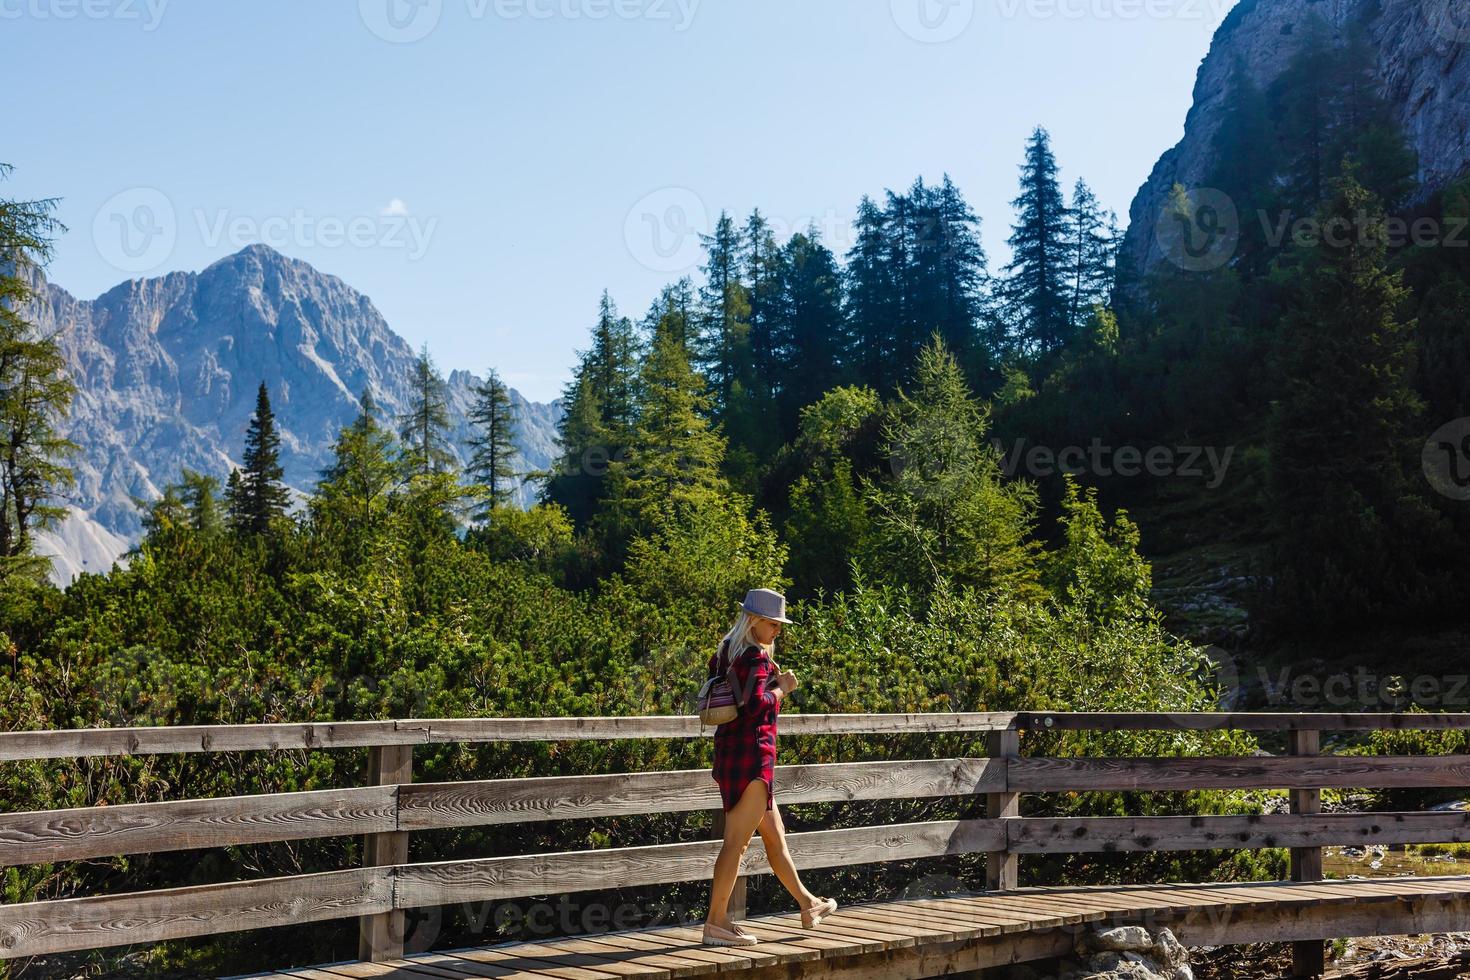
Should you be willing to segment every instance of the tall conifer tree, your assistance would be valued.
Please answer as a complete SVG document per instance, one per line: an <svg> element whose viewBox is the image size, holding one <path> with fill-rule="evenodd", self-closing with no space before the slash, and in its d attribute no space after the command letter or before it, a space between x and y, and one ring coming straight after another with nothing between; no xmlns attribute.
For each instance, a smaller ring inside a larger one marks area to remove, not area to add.
<svg viewBox="0 0 1470 980"><path fill-rule="evenodd" d="M1386 268L1386 218L1380 202L1350 173L1333 181L1334 197L1317 213L1325 237L1306 254L1292 309L1279 329L1277 362L1283 388L1269 418L1270 495L1277 526L1276 581L1279 596L1296 626L1375 622L1388 610L1429 612L1445 600L1430 572L1444 539L1422 494L1421 480L1410 480L1422 436L1415 430L1422 405L1411 383L1415 323L1405 318L1406 291L1401 274Z"/></svg>
<svg viewBox="0 0 1470 980"><path fill-rule="evenodd" d="M273 522L285 514L290 500L289 491L282 481L284 472L279 460L280 442L266 384L262 381L258 388L256 409L247 429L241 470L238 479L233 481L231 504L231 524L242 533L252 535L266 535L271 531Z"/></svg>
<svg viewBox="0 0 1470 980"><path fill-rule="evenodd" d="M477 516L484 521L494 508L507 505L512 501L517 483L513 462L516 456L517 420L509 389L492 367L484 381L474 387L475 402L469 416L477 431L470 441L472 454L468 469L470 473L485 489L485 509Z"/></svg>
<svg viewBox="0 0 1470 980"><path fill-rule="evenodd" d="M1021 194L1011 202L1017 213L1009 243L1013 258L1006 268L1007 276L1005 291L1013 327L1018 331L1024 351L1041 354L1060 347L1069 337L1066 257L1067 213L1058 183L1058 168L1051 150L1048 131L1038 126L1028 140L1021 170Z"/></svg>
<svg viewBox="0 0 1470 980"><path fill-rule="evenodd" d="M783 249L776 303L775 351L768 370L779 382L775 397L783 442L795 438L800 409L840 383L847 356L843 319L841 272L831 251L824 246L815 227L794 236Z"/></svg>
<svg viewBox="0 0 1470 980"><path fill-rule="evenodd" d="M399 434L404 446L404 463L409 474L423 476L453 472L455 459L449 448L448 388L431 357L425 343L413 368L411 379L410 408L399 417Z"/></svg>
<svg viewBox="0 0 1470 980"><path fill-rule="evenodd" d="M1075 183L1069 210L1067 263L1069 283L1068 311L1069 333L1071 337L1079 336L1091 318L1093 307L1099 304L1106 304L1112 291L1114 258L1117 245L1116 216L1104 210L1084 180L1079 178Z"/></svg>
<svg viewBox="0 0 1470 980"><path fill-rule="evenodd" d="M846 257L845 277L845 316L852 370L856 380L885 393L897 380L892 368L895 340L892 332L896 319L895 289L888 257L886 214L871 198L864 196L859 204L855 224L855 240Z"/></svg>
<svg viewBox="0 0 1470 980"><path fill-rule="evenodd" d="M55 525L67 512L56 501L61 493L75 482L73 471L63 461L79 447L57 433L57 423L69 411L76 387L66 375L64 358L55 336L41 336L24 312L33 295L33 273L51 257L51 236L66 229L54 218L56 200L25 201L0 199L0 585L14 578L42 579L50 567L49 559L33 553L34 533ZM0 181L8 177L12 168L0 163Z"/></svg>

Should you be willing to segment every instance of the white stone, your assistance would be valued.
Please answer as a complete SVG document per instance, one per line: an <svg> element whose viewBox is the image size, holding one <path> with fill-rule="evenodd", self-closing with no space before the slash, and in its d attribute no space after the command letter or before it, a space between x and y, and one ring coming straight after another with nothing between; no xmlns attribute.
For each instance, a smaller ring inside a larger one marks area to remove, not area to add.
<svg viewBox="0 0 1470 980"><path fill-rule="evenodd" d="M1146 929L1140 926L1122 926L1095 933L1091 941L1093 946L1101 950L1146 952L1154 946L1154 941Z"/></svg>

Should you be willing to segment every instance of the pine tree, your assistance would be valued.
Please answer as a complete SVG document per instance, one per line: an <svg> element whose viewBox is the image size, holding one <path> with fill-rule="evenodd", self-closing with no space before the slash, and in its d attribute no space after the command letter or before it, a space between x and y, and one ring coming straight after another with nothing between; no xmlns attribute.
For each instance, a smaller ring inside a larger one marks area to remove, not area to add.
<svg viewBox="0 0 1470 980"><path fill-rule="evenodd" d="M224 519L220 509L219 493L220 485L218 478L184 468L181 475L181 481L178 487L191 529L198 534L209 536L220 532L224 526Z"/></svg>
<svg viewBox="0 0 1470 980"><path fill-rule="evenodd" d="M591 382L597 392L602 423L617 444L624 445L634 423L636 410L637 343L632 323L626 318L619 316L616 306L605 289L600 301L597 321L593 330L593 342L587 362Z"/></svg>
<svg viewBox="0 0 1470 980"><path fill-rule="evenodd" d="M245 489L239 468L231 468L227 479L224 497L227 526L237 534L245 534L245 516L247 507Z"/></svg>
<svg viewBox="0 0 1470 980"><path fill-rule="evenodd" d="M470 413L470 421L479 429L470 442L472 453L469 468L471 474L485 489L485 509L476 517L485 521L494 508L507 505L512 501L516 483L516 474L512 464L517 452L516 445L517 422L509 390L492 367L487 372L486 380L472 389L476 399Z"/></svg>
<svg viewBox="0 0 1470 980"><path fill-rule="evenodd" d="M403 460L408 474L425 476L453 472L455 458L449 448L448 387L436 368L425 343L414 366L411 378L411 400L409 410L399 417L399 434L404 446Z"/></svg>
<svg viewBox="0 0 1470 980"><path fill-rule="evenodd" d="M1034 589L1037 578L1036 545L1030 538L1036 511L1036 494L1029 484L1003 479L998 451L985 442L989 408L972 397L957 361L937 336L918 355L912 396L901 390L884 433L893 477L881 485L868 487L867 499L874 515L873 538L879 568L889 580L927 594L944 580L954 584L1026 594Z"/></svg>
<svg viewBox="0 0 1470 980"><path fill-rule="evenodd" d="M760 401L768 401L774 394L771 382L772 374L769 369L777 346L776 336L780 302L782 253L766 220L757 208L749 216L742 235L740 257L749 308L748 318L750 358L756 369L750 374L751 394Z"/></svg>
<svg viewBox="0 0 1470 980"><path fill-rule="evenodd" d="M1356 162L1355 179L1391 208L1409 196L1416 183L1417 159L1398 128L1392 107L1382 93L1373 47L1364 37L1362 25L1350 24L1341 32L1315 14L1303 24L1297 49L1271 89L1284 188L1280 204L1298 216L1311 214L1323 202L1345 158Z"/></svg>
<svg viewBox="0 0 1470 980"><path fill-rule="evenodd" d="M256 409L247 429L241 470L237 479L233 473L229 496L231 526L242 534L262 536L270 533L274 522L285 514L290 502L289 491L282 481L284 472L279 460L280 442L266 384L262 381L258 389Z"/></svg>
<svg viewBox="0 0 1470 980"><path fill-rule="evenodd" d="M602 418L602 408L584 356L578 370L562 391L563 414L557 425L558 459L545 481L540 498L543 503L558 505L565 509L577 529L586 528L593 519L604 492L604 482L612 456Z"/></svg>
<svg viewBox="0 0 1470 980"><path fill-rule="evenodd" d="M359 400L360 410L355 419L341 430L334 445L332 462L323 472L308 506L313 526L319 531L340 541L344 563L350 567L368 554L370 541L389 513L392 496L400 478L394 435L382 427L378 419L378 409L370 389L365 389Z"/></svg>
<svg viewBox="0 0 1470 980"><path fill-rule="evenodd" d="M628 459L613 462L609 469L609 500L598 518L609 555L620 557L629 540L653 527L660 512L712 492L725 492L728 488L721 471L726 441L708 422L711 400L702 377L692 369L678 337L663 332L654 336L648 354L641 366L639 422Z"/></svg>
<svg viewBox="0 0 1470 980"><path fill-rule="evenodd" d="M737 389L749 390L751 377L750 308L749 294L741 280L740 253L740 235L728 214L722 212L712 235L703 236L707 261L702 267L707 280L700 292L701 300L699 341L695 349L695 364L709 382L714 417L723 418L731 411L733 392Z"/></svg>
<svg viewBox="0 0 1470 980"><path fill-rule="evenodd" d="M604 292L592 332L593 346L580 357L578 368L562 395L564 411L558 426L559 459L543 488L541 502L560 504L567 512L577 528L587 528L606 490L607 469L612 460L627 458L637 411L637 341L632 324L619 314L609 295ZM665 324L682 345L689 337L688 306L690 301L687 280L665 288L648 315Z"/></svg>
<svg viewBox="0 0 1470 980"><path fill-rule="evenodd" d="M67 512L54 501L76 480L64 459L79 447L57 434L57 423L69 410L76 386L66 377L64 357L54 336L40 336L24 312L34 293L32 276L51 256L51 236L66 229L53 217L56 200L20 201L0 198L0 441L0 586L16 579L43 579L50 567L50 559L32 553L35 532L54 526ZM0 181L8 177L12 168L0 163Z"/></svg>
<svg viewBox="0 0 1470 980"><path fill-rule="evenodd" d="M892 355L907 363L912 351L917 350L926 334L922 323L917 319L918 305L916 282L918 237L920 230L915 214L914 203L910 196L885 191L885 221L886 241L885 260L890 276L893 349ZM922 181L917 181L916 186L922 192Z"/></svg>
<svg viewBox="0 0 1470 980"><path fill-rule="evenodd" d="M931 192L926 203L926 220L933 224L933 267L928 291L934 298L931 329L937 330L947 345L972 372L980 366L979 359L993 360L997 351L978 351L977 321L983 313L985 288L988 278L987 259L980 240L980 221L946 173L939 188Z"/></svg>
<svg viewBox="0 0 1470 980"><path fill-rule="evenodd" d="M888 260L886 214L869 197L864 196L859 204L855 224L855 242L846 257L845 280L845 316L852 373L857 380L880 391L888 391L897 380L892 372L895 341L892 332L896 319L894 282Z"/></svg>
<svg viewBox="0 0 1470 980"><path fill-rule="evenodd" d="M795 438L800 409L840 382L846 357L843 317L842 276L833 253L822 244L816 228L810 228L807 233L794 235L783 250L775 307L774 349L768 372L780 381L775 396L782 442Z"/></svg>
<svg viewBox="0 0 1470 980"><path fill-rule="evenodd" d="M1068 215L1068 275L1069 279L1068 332L1071 337L1078 337L1091 319L1094 306L1107 303L1112 291L1114 258L1117 245L1116 216L1110 212L1105 212L1086 183L1080 177L1075 183Z"/></svg>
<svg viewBox="0 0 1470 980"><path fill-rule="evenodd" d="M1005 292L1013 325L1020 335L1023 349L1029 353L1047 353L1063 345L1069 338L1066 255L1067 213L1057 179L1058 168L1051 150L1047 130L1037 127L1028 141L1021 170L1021 194L1011 202L1018 213L1009 242L1013 258L1006 268Z"/></svg>
<svg viewBox="0 0 1470 980"><path fill-rule="evenodd" d="M686 351L686 355L693 358L699 343L699 317L692 284L687 276L672 284L665 286L652 304L642 324L646 336L652 337L661 331L666 332Z"/></svg>
<svg viewBox="0 0 1470 980"><path fill-rule="evenodd" d="M1279 332L1277 361L1283 389L1269 416L1269 489L1278 536L1275 558L1277 589L1285 617L1294 626L1330 625L1336 627L1376 622L1389 613L1429 612L1445 600L1428 574L1444 541L1418 483L1407 476L1417 461L1416 421L1422 407L1411 383L1416 323L1403 317L1407 295L1400 272L1386 269L1386 220L1381 203L1349 171L1332 182L1333 197L1317 214L1325 235L1301 262L1292 308Z"/></svg>

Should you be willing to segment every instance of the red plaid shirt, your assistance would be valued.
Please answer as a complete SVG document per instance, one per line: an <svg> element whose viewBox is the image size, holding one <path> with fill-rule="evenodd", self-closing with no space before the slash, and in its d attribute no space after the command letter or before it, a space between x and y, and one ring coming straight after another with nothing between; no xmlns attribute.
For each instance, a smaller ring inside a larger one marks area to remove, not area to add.
<svg viewBox="0 0 1470 980"><path fill-rule="evenodd" d="M746 699L739 706L739 716L733 721L719 726L715 733L715 761L712 775L720 787L724 809L728 811L734 807L750 782L758 778L767 784L766 809L772 809L774 792L774 770L777 752L776 718L779 713L781 700L776 691L776 669L769 656L759 646L751 645L734 660L731 680L735 685L737 700L744 694ZM712 675L725 668L719 653L710 659L709 670Z"/></svg>

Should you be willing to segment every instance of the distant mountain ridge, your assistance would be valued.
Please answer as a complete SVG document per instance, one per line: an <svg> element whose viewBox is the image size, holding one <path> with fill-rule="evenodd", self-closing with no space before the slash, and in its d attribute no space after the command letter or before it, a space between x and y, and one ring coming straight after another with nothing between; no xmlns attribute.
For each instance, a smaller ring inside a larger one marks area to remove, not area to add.
<svg viewBox="0 0 1470 980"><path fill-rule="evenodd" d="M340 429L358 413L358 394L370 386L386 421L408 408L415 350L391 329L369 298L338 279L263 245L256 244L199 271L124 282L91 301L78 300L61 287L39 280L31 317L45 333L55 333L78 392L61 432L83 447L72 463L77 476L66 521L40 538L39 550L54 555L53 578L64 585L82 571L103 572L142 535L141 513L131 498L155 499L186 467L223 478L239 461L259 382L268 384L280 434L285 482L304 494L316 484ZM545 469L553 459L561 403L536 404L512 391L520 423L518 471ZM467 459L471 428L466 417L480 376L456 369L448 375L452 438L460 461Z"/></svg>

